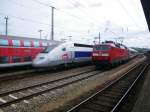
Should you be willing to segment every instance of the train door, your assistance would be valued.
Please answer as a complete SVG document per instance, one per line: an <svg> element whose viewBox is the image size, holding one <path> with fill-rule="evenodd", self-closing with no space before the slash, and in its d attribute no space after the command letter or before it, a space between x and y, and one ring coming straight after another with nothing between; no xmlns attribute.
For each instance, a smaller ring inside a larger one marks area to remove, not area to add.
<svg viewBox="0 0 150 112"><path fill-rule="evenodd" d="M73 63L74 61L74 44L71 44L69 52L70 54L70 62Z"/></svg>
<svg viewBox="0 0 150 112"><path fill-rule="evenodd" d="M73 51L72 53L73 46L70 44L67 45L62 47L62 52L63 50L62 55L63 62L66 63L64 64L71 63L73 62Z"/></svg>

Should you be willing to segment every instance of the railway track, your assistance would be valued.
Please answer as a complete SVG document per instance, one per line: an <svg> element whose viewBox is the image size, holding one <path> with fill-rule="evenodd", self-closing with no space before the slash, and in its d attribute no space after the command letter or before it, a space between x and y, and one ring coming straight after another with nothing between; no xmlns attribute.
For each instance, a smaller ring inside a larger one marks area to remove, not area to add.
<svg viewBox="0 0 150 112"><path fill-rule="evenodd" d="M73 66L66 68L52 69L47 68L39 69L35 69L31 67L27 68L23 68L17 69L14 68L14 70L11 68L9 72L8 70L4 72L2 71L0 71L0 82L4 81L13 80L20 79L32 76L43 75L43 73L52 73L56 72L55 73L68 69L71 69L69 70L76 68L89 66L88 64L86 65L80 65L79 67L75 66ZM42 73L39 73L40 72Z"/></svg>
<svg viewBox="0 0 150 112"><path fill-rule="evenodd" d="M140 78L140 76L144 74L147 69L149 65L149 63L145 64L142 64L142 66L136 66L130 70L122 76L119 78L115 80L108 85L102 89L98 91L83 101L73 107L69 110L66 112L114 112L119 111L120 107L121 109L122 104L125 100L127 97L129 93L132 89L136 83Z"/></svg>
<svg viewBox="0 0 150 112"><path fill-rule="evenodd" d="M31 73L35 73L37 71L34 69L29 69L27 70L23 70L11 72L9 73L10 72L6 73L1 73L0 78L1 83L3 81L4 81L16 79L22 78L26 77L31 76Z"/></svg>
<svg viewBox="0 0 150 112"><path fill-rule="evenodd" d="M85 71L81 73L70 76L65 77L51 81L42 83L35 85L31 85L33 86L26 87L19 89L6 92L0 93L0 108L8 107L9 106L16 103L23 101L24 103L28 103L27 99L32 99L33 97L37 97L39 95L43 95L41 94L47 93L51 91L56 90L60 88L63 88L64 87L78 82L92 77L97 75L103 71L87 70L89 71Z"/></svg>

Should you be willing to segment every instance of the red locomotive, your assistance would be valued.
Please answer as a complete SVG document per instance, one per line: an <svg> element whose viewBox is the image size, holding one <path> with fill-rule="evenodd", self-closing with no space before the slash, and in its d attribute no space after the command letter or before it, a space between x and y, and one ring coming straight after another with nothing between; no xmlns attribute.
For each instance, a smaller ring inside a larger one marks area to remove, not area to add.
<svg viewBox="0 0 150 112"><path fill-rule="evenodd" d="M96 45L93 47L92 58L93 63L98 67L100 67L104 65L111 66L121 63L129 59L129 51L127 47L121 44L113 42L114 41L108 41L104 42L102 44Z"/></svg>
<svg viewBox="0 0 150 112"><path fill-rule="evenodd" d="M19 66L23 65L27 65L31 64L32 59L40 52L44 49L43 48L49 45L49 41L51 45L52 44L56 42L55 41L41 40L40 39L28 38L12 36L8 36L0 35L0 68L4 67Z"/></svg>

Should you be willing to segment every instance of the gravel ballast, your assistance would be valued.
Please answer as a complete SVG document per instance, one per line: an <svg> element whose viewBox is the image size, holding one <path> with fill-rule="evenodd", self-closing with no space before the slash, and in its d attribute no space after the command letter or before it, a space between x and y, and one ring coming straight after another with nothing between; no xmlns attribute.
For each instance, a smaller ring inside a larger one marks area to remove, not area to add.
<svg viewBox="0 0 150 112"><path fill-rule="evenodd" d="M18 103L6 108L3 108L0 112L19 112L17 111L24 112L43 112L50 111L48 112L55 111L60 111L65 107L69 105L67 104L71 105L74 100L89 92L93 90L99 86L101 86L107 82L108 82L115 79L116 78L133 66L142 62L146 59L144 58L136 58L125 64L113 69L99 74L100 75L93 76L93 77L65 87L40 95L29 100ZM37 76L37 83L41 82L45 78ZM80 72L85 69L82 69L83 70L77 69L79 70L70 71L70 73L76 73L80 71ZM14 88L9 85L6 85L5 87L9 87L10 86L13 90ZM23 80L26 82L22 82L24 83L29 81L29 79ZM4 90L2 91L5 91L9 90L8 88ZM36 76L34 80L33 78L33 81L36 80ZM90 68L88 69L94 69L92 68L88 67ZM53 78L55 77L52 74ZM15 85L15 81L13 84ZM23 86L20 86L17 88L21 87ZM22 84L20 81L21 85L23 85ZM50 80L52 77L49 79ZM88 68L84 68L86 69ZM48 80L47 78L46 80ZM16 83L17 85L17 82ZM3 86L4 87L4 84Z"/></svg>

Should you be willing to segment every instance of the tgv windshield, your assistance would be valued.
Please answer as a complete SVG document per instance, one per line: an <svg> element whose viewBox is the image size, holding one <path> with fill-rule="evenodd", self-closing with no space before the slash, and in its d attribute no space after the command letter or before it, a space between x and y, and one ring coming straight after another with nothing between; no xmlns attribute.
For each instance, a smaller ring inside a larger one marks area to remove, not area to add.
<svg viewBox="0 0 150 112"><path fill-rule="evenodd" d="M47 53L54 49L54 48L58 46L59 45L51 45L53 46L49 46L44 49L41 53Z"/></svg>

